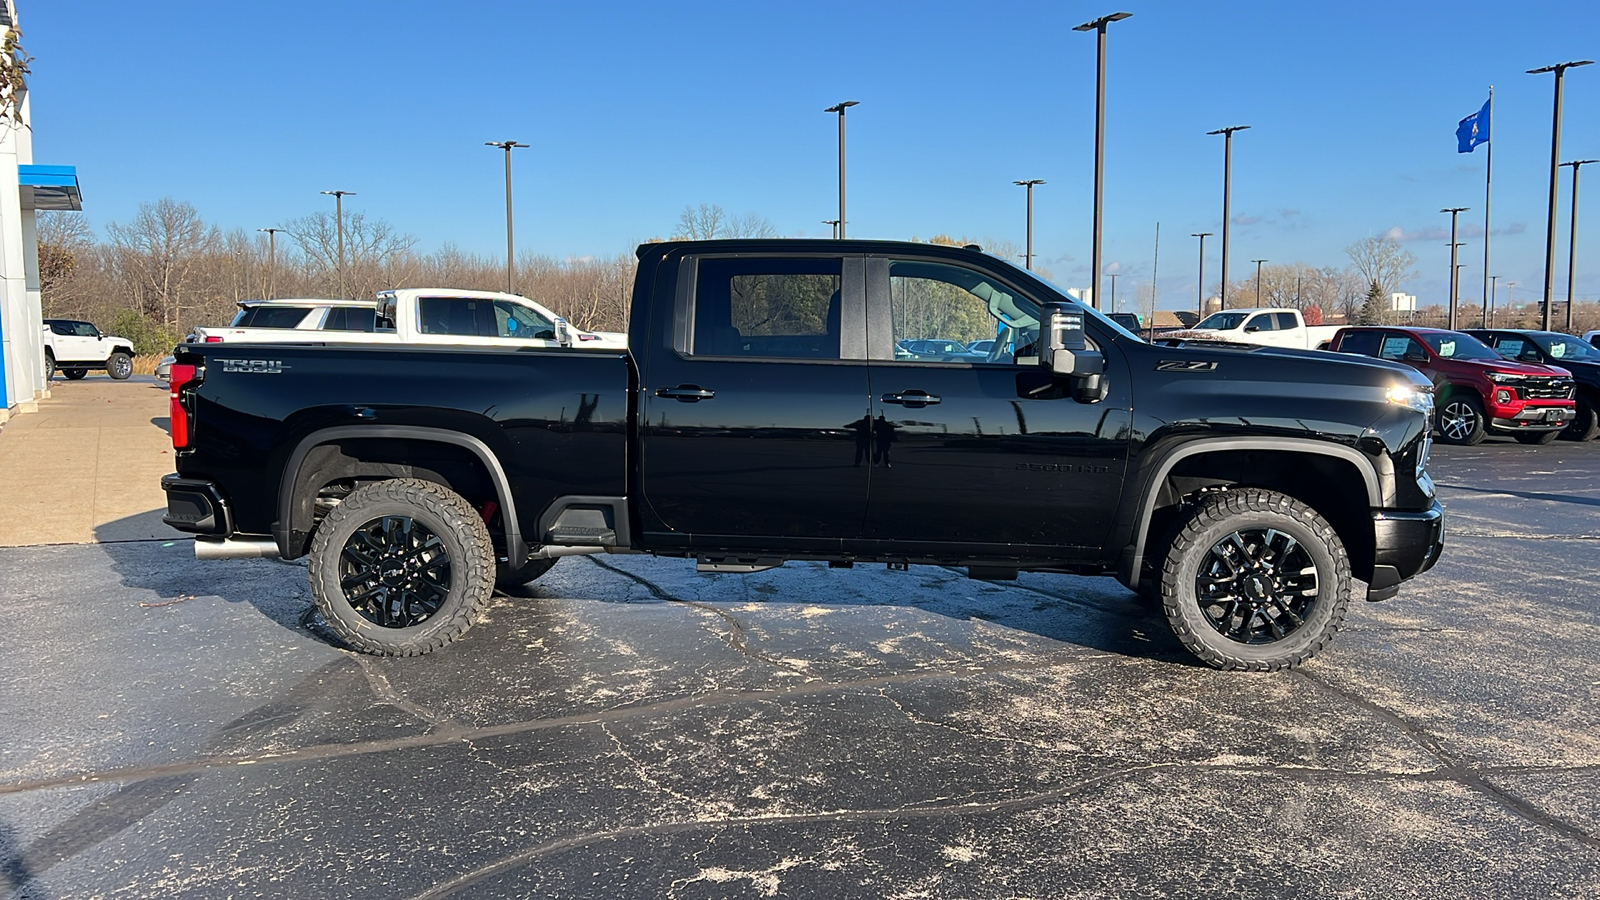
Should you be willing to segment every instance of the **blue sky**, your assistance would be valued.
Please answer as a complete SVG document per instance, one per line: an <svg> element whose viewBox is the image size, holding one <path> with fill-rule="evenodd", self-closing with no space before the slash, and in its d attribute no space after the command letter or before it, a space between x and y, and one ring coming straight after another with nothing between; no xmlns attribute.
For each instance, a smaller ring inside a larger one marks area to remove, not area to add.
<svg viewBox="0 0 1600 900"><path fill-rule="evenodd" d="M1253 259L1343 266L1349 242L1396 229L1419 258L1421 275L1408 286L1426 305L1447 294L1449 206L1465 206L1464 298L1481 282L1484 152L1457 154L1453 129L1495 86L1494 271L1530 300L1542 285L1553 76L1523 74L1527 68L1600 55L1600 4L1564 2L988 2L478 3L127 2L17 0L25 47L31 55L35 162L77 165L92 225L129 220L139 203L169 195L190 202L221 228L264 228L332 205L318 190L356 190L346 207L389 222L431 250L450 242L469 252L504 253L502 154L482 142L512 138L533 145L514 157L518 247L559 256L610 255L671 232L684 205L704 203L768 217L783 235L825 236L837 208L836 118L822 110L843 99L861 101L848 115L850 236L900 239L941 233L1024 241L1023 178L1046 178L1035 194L1035 251L1061 284L1086 284L1091 232L1095 39L1071 26L1119 8L1135 14L1110 31L1104 257L1108 271L1123 271L1119 292L1150 279L1155 223L1161 222L1160 289L1163 308L1188 307L1195 290L1196 231L1219 231L1223 140L1205 131L1248 123L1234 141L1232 267L1239 278ZM1600 64L1568 73L1561 159L1600 157ZM1578 294L1600 297L1600 217L1580 221ZM1571 170L1563 170L1556 294L1564 298ZM1218 272L1220 240L1207 239L1207 280ZM1583 179L1600 191L1600 164Z"/></svg>

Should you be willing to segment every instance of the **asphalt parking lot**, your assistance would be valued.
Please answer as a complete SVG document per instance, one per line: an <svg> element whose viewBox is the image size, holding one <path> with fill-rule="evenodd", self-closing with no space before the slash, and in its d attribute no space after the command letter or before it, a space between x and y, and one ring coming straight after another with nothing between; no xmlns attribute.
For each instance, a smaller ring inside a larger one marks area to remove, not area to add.
<svg viewBox="0 0 1600 900"><path fill-rule="evenodd" d="M156 527L157 511L102 525L104 543L0 548L0 594L9 610L0 698L0 885L13 897L1469 897L1590 898L1600 895L1600 636L1595 586L1600 532L1600 444L1527 447L1499 438L1474 448L1437 448L1432 467L1448 509L1447 550L1440 565L1385 604L1356 604L1330 651L1292 674L1220 674L1192 662L1158 615L1112 581L1045 574L989 585L940 568L834 570L806 564L754 575L696 575L691 563L629 556L567 559L522 595L498 597L489 620L444 653L403 661L356 656L328 643L311 611L303 566L270 561L195 562L184 539L117 540Z"/></svg>

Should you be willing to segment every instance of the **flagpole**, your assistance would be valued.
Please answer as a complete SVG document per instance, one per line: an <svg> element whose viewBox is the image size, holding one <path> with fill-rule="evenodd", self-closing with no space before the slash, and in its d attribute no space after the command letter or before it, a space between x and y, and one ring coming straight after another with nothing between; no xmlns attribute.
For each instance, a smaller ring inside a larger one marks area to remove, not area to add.
<svg viewBox="0 0 1600 900"><path fill-rule="evenodd" d="M1490 246L1491 240L1490 203L1492 172L1492 159L1493 143L1492 139L1493 119L1493 85L1490 85L1488 102L1490 131L1486 163L1485 204L1484 264L1483 269L1483 301L1481 310L1485 319L1484 327L1487 327L1487 312L1490 296Z"/></svg>

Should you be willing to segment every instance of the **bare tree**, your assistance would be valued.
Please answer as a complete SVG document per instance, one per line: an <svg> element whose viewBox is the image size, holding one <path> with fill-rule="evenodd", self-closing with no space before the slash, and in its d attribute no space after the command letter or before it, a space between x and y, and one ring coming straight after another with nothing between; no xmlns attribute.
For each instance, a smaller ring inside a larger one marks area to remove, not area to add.
<svg viewBox="0 0 1600 900"><path fill-rule="evenodd" d="M1349 245L1345 250L1361 279L1364 291L1369 290L1371 285L1376 284L1385 298L1397 291L1400 285L1416 276L1416 257L1394 238L1385 236L1370 236Z"/></svg>
<svg viewBox="0 0 1600 900"><path fill-rule="evenodd" d="M685 240L703 240L729 238L768 238L778 236L777 228L765 217L752 212L739 216L731 216L719 205L702 203L698 207L686 206L680 216L674 239Z"/></svg>
<svg viewBox="0 0 1600 900"><path fill-rule="evenodd" d="M84 274L96 249L93 233L85 216L78 212L41 212L37 218L37 239L41 300L47 316L61 314L74 307L83 300Z"/></svg>
<svg viewBox="0 0 1600 900"><path fill-rule="evenodd" d="M366 218L361 212L345 215L343 230L344 264L344 288L351 297L368 297L385 288L405 286L416 271L415 259L411 251L417 242L413 236L398 233L384 220ZM283 228L299 248L308 272L319 286L319 293L331 295L339 290L339 225L334 215L323 211L286 222Z"/></svg>
<svg viewBox="0 0 1600 900"><path fill-rule="evenodd" d="M202 256L215 248L219 239L217 229L206 225L194 205L168 197L154 203L142 203L131 224L112 223L109 227L115 266L129 285L141 313L170 330L175 329L185 311L186 291L191 274Z"/></svg>

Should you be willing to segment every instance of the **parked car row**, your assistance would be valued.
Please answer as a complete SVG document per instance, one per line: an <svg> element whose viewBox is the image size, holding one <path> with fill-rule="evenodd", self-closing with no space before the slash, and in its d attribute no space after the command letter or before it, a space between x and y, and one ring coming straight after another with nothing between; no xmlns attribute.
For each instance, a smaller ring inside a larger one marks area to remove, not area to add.
<svg viewBox="0 0 1600 900"><path fill-rule="evenodd" d="M1574 440L1592 440L1600 430L1595 411L1600 402L1600 350L1571 336L1550 332L1507 330L1473 330L1462 332L1430 328L1375 326L1342 327L1330 342L1329 350L1400 362L1414 367L1435 383L1436 425L1440 441L1473 446L1490 434L1508 434L1521 443L1546 444L1561 436Z"/></svg>

